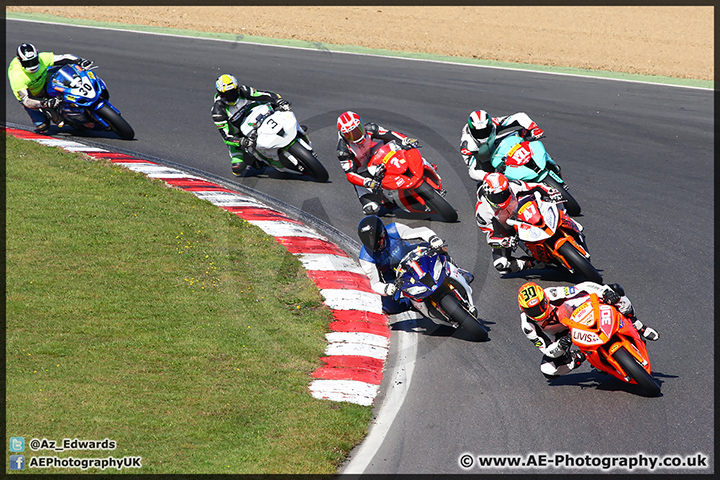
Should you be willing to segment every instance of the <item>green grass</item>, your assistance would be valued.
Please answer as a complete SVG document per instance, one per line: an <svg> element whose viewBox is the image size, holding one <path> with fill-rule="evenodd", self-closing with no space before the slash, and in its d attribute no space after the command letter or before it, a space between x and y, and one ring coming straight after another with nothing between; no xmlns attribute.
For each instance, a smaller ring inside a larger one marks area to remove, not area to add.
<svg viewBox="0 0 720 480"><path fill-rule="evenodd" d="M123 473L334 473L351 448L363 438L372 415L370 407L314 399L309 392L310 375L321 363L331 313L295 257L256 227L204 200L113 164L7 136L6 151L6 434L26 438L116 440L117 450L55 453L25 451L27 462L33 454L80 458L142 456L143 469L127 469ZM77 473L81 470L26 468L25 473Z"/></svg>

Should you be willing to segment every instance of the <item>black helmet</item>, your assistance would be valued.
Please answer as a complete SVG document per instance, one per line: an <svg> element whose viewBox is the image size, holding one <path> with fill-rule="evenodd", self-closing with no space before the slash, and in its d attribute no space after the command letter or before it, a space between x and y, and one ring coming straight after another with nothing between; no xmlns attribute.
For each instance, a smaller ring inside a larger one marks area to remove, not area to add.
<svg viewBox="0 0 720 480"><path fill-rule="evenodd" d="M39 67L39 59L38 52L34 45L27 43L25 43L18 46L16 54L23 68L27 72L32 73L37 71Z"/></svg>
<svg viewBox="0 0 720 480"><path fill-rule="evenodd" d="M372 251L377 251L385 246L387 234L385 226L380 218L377 216L372 215L363 218L358 225L358 235L361 241L366 248Z"/></svg>

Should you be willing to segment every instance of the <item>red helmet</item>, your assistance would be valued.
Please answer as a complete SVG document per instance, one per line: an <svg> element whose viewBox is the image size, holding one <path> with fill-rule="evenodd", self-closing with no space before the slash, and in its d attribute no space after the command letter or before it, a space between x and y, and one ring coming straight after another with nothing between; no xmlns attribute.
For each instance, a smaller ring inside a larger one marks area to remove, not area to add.
<svg viewBox="0 0 720 480"><path fill-rule="evenodd" d="M365 129L361 118L357 113L350 111L346 111L339 116L337 122L337 128L341 135L348 141L357 144L361 144L365 138Z"/></svg>
<svg viewBox="0 0 720 480"><path fill-rule="evenodd" d="M502 173L491 173L485 176L484 182L481 188L483 194L487 201L493 208L500 209L506 208L510 203L514 196L511 191L508 179Z"/></svg>

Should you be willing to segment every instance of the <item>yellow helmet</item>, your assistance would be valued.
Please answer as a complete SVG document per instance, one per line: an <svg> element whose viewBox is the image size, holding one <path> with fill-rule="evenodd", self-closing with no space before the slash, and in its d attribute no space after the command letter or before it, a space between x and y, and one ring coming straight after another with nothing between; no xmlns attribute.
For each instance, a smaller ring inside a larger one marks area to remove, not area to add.
<svg viewBox="0 0 720 480"><path fill-rule="evenodd" d="M518 303L521 310L529 317L540 322L545 321L549 316L551 311L548 300L542 288L537 284L533 282L527 282L521 286L518 292Z"/></svg>
<svg viewBox="0 0 720 480"><path fill-rule="evenodd" d="M216 88L218 95L227 101L230 105L235 105L239 96L237 79L233 75L227 74L222 74L216 81Z"/></svg>

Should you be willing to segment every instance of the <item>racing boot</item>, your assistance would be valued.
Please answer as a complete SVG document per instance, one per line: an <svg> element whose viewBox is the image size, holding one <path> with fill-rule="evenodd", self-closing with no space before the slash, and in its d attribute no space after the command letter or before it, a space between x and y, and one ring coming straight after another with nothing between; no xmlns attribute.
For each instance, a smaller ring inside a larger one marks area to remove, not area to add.
<svg viewBox="0 0 720 480"><path fill-rule="evenodd" d="M568 366L571 370L578 368L586 359L585 354L580 351L577 350L568 352L570 359Z"/></svg>
<svg viewBox="0 0 720 480"><path fill-rule="evenodd" d="M643 340L656 341L659 337L658 332L654 329L644 324L640 320L635 320L633 324Z"/></svg>

